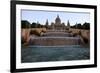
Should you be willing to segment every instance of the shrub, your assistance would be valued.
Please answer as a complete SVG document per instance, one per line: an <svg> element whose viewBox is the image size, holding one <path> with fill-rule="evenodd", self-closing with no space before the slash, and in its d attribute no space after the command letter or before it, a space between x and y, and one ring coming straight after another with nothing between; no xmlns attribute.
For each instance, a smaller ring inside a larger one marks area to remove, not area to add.
<svg viewBox="0 0 100 73"><path fill-rule="evenodd" d="M30 35L34 35L33 34L38 36L42 35L40 34L42 33L36 30L31 30L30 33Z"/></svg>

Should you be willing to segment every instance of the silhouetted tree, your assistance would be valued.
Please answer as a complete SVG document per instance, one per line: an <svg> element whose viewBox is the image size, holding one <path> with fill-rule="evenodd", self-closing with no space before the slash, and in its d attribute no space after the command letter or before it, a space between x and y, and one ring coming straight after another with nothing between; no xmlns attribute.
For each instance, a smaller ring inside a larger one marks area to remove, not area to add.
<svg viewBox="0 0 100 73"><path fill-rule="evenodd" d="M77 28L80 29L82 28L81 24L79 24L81 23L77 24Z"/></svg>
<svg viewBox="0 0 100 73"><path fill-rule="evenodd" d="M45 26L43 25L38 22L37 23L33 22L31 25L31 28L41 28Z"/></svg>
<svg viewBox="0 0 100 73"><path fill-rule="evenodd" d="M31 25L31 28L36 28L37 26L37 25L34 21Z"/></svg>
<svg viewBox="0 0 100 73"><path fill-rule="evenodd" d="M81 23L76 23L75 25L71 26L71 28L78 29L90 29L90 23L85 22L82 26Z"/></svg>
<svg viewBox="0 0 100 73"><path fill-rule="evenodd" d="M90 23L85 22L83 25L83 29L90 29Z"/></svg>
<svg viewBox="0 0 100 73"><path fill-rule="evenodd" d="M21 28L30 28L30 24L31 25L27 20L22 20L21 23Z"/></svg>

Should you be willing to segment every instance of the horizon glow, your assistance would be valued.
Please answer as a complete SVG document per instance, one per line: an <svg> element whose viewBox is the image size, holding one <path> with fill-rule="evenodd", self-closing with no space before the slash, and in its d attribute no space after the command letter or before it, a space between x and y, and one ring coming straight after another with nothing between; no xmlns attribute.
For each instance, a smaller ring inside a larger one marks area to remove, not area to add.
<svg viewBox="0 0 100 73"><path fill-rule="evenodd" d="M21 20L25 20L29 21L32 25L33 22L37 23L38 22L43 25L45 25L47 19L49 23L50 26L52 22L55 23L55 20L58 14L61 20L61 23L65 23L66 26L69 19L70 25L75 25L77 23L81 23L82 24L86 22L90 23L90 13L86 13L85 11L85 13L81 12L69 12L65 11L67 12L63 11L57 11L59 12L55 11L46 11L32 10L21 10Z"/></svg>

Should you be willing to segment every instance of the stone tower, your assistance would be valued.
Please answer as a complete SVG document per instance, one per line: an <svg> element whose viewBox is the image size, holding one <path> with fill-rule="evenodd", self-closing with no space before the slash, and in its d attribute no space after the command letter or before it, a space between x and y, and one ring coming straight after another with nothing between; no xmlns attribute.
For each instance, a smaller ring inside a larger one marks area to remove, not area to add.
<svg viewBox="0 0 100 73"><path fill-rule="evenodd" d="M68 19L67 26L68 30L70 28L70 24Z"/></svg>
<svg viewBox="0 0 100 73"><path fill-rule="evenodd" d="M48 24L49 26L48 20L47 18L45 25L47 29L49 27Z"/></svg>

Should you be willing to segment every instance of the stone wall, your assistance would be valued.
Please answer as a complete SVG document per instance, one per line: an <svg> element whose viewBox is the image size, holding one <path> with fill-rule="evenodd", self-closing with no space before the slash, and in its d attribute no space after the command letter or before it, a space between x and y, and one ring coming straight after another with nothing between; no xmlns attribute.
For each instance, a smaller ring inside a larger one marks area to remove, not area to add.
<svg viewBox="0 0 100 73"><path fill-rule="evenodd" d="M21 29L21 39L23 42L24 43L30 42L29 41L30 33L30 29Z"/></svg>
<svg viewBox="0 0 100 73"><path fill-rule="evenodd" d="M70 30L72 34L76 34L81 36L80 37L84 40L84 39L88 41L89 45L90 43L90 30L86 30L78 29L71 29L70 27L69 32ZM81 33L81 34L80 35L80 33Z"/></svg>
<svg viewBox="0 0 100 73"><path fill-rule="evenodd" d="M23 39L24 43L28 43L30 39L30 34L31 30L35 30L39 33L44 32L46 32L46 28L33 28L29 29L21 29L21 39Z"/></svg>

